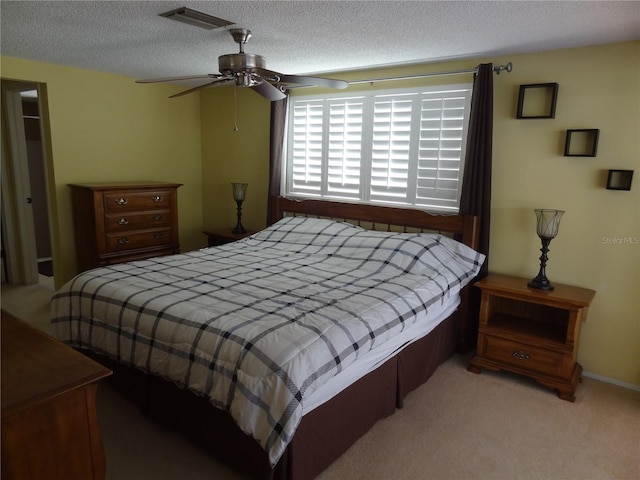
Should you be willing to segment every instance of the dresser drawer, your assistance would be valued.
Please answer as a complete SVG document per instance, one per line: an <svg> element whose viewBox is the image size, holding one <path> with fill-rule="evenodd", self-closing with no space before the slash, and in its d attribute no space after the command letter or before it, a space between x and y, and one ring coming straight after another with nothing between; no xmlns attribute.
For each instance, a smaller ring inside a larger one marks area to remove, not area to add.
<svg viewBox="0 0 640 480"><path fill-rule="evenodd" d="M158 229L128 233L116 234L110 234L106 235L106 251L112 253L153 246L163 245L171 243L172 239L172 228L161 228Z"/></svg>
<svg viewBox="0 0 640 480"><path fill-rule="evenodd" d="M172 223L172 212L168 210L149 213L135 213L121 212L121 215L105 215L105 231L108 233L115 233L128 232L134 230L153 228L165 226L170 226Z"/></svg>
<svg viewBox="0 0 640 480"><path fill-rule="evenodd" d="M517 342L489 335L485 335L482 347L482 355L488 359L513 366L524 370L546 374L555 376L561 373L564 357L563 353L542 349Z"/></svg>
<svg viewBox="0 0 640 480"><path fill-rule="evenodd" d="M119 192L105 193L103 197L104 199L104 208L106 214L118 212L122 212L143 211L157 209L167 209L171 207L171 191L167 190L159 190L155 191L149 190L150 191L127 192Z"/></svg>

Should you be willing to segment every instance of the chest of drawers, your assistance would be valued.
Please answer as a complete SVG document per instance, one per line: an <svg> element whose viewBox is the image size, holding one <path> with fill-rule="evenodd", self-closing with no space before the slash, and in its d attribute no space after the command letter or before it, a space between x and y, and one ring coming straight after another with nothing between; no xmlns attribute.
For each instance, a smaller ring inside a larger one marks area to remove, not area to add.
<svg viewBox="0 0 640 480"><path fill-rule="evenodd" d="M180 184L151 182L145 183L113 183L71 184L75 231L78 270L83 271L100 266L170 254L179 253L178 213L177 208L177 190Z"/></svg>

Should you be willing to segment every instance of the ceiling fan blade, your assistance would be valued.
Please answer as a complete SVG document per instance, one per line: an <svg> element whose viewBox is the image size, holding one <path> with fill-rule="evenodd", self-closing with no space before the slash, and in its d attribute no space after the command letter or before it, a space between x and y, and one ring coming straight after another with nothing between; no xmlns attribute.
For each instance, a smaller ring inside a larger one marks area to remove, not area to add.
<svg viewBox="0 0 640 480"><path fill-rule="evenodd" d="M179 93L170 96L169 98L173 98L181 96L209 87L213 86L217 84L223 84L228 82L234 79L231 77L223 77L225 78L218 79L200 86L195 87Z"/></svg>
<svg viewBox="0 0 640 480"><path fill-rule="evenodd" d="M258 93L270 101L277 101L286 98L286 94L276 87L272 85L266 81L263 82L250 88Z"/></svg>
<svg viewBox="0 0 640 480"><path fill-rule="evenodd" d="M134 82L143 84L148 83L171 82L174 81L189 80L202 79L215 78L219 78L223 75L215 74L205 74L203 75L184 76L178 77L171 77L152 79L145 79L137 80Z"/></svg>
<svg viewBox="0 0 640 480"><path fill-rule="evenodd" d="M309 86L328 87L326 88L344 89L348 87L348 83L347 81L311 76L289 75L282 75L280 77L282 83L293 83Z"/></svg>
<svg viewBox="0 0 640 480"><path fill-rule="evenodd" d="M261 77L270 79L270 81L279 81L284 75L284 74L264 68L256 68L257 73L261 76Z"/></svg>
<svg viewBox="0 0 640 480"><path fill-rule="evenodd" d="M264 77L269 77L280 83L293 83L305 86L315 86L340 89L344 89L348 87L348 82L346 81L312 76L290 75L281 73L263 68L258 68L257 70L260 75Z"/></svg>

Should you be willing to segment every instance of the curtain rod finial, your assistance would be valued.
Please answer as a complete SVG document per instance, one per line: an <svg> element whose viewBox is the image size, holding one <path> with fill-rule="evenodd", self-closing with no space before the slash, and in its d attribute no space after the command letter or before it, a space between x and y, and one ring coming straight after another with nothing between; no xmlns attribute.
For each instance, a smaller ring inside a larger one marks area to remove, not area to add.
<svg viewBox="0 0 640 480"><path fill-rule="evenodd" d="M505 65L501 65L493 68L493 69L498 75L502 72L501 71L505 70L509 73L512 71L513 67L512 63L510 62L509 62Z"/></svg>

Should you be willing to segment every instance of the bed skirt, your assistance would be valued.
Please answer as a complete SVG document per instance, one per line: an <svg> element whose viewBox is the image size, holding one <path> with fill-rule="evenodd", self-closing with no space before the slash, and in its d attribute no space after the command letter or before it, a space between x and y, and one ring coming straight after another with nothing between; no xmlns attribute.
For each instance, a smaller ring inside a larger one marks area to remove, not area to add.
<svg viewBox="0 0 640 480"><path fill-rule="evenodd" d="M82 351L113 370L115 374L107 380L126 397L135 402L152 420L169 426L182 433L240 474L248 478L276 480L309 480L315 478L373 426L379 420L393 414L396 408L401 408L406 395L427 381L439 365L453 355L457 339L457 311L424 337L416 341L325 403L304 415L292 440L275 468L270 467L267 454L255 441L240 430L227 412L215 408L204 398L179 388L159 378L125 366L101 356Z"/></svg>

